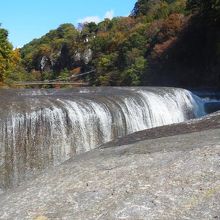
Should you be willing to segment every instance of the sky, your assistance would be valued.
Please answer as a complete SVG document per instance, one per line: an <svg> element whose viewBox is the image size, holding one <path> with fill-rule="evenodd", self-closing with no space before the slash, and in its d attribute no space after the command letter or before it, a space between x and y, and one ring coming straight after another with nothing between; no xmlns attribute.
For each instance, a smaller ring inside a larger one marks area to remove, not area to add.
<svg viewBox="0 0 220 220"><path fill-rule="evenodd" d="M99 22L105 18L110 18L117 16L128 16L133 8L136 0L2 0L0 8L0 23L2 23L2 27L9 31L9 39L14 47L21 47L35 38L38 38L47 33L49 30L57 28L60 24L67 23L73 23L77 27L78 23L82 22L91 21Z"/></svg>

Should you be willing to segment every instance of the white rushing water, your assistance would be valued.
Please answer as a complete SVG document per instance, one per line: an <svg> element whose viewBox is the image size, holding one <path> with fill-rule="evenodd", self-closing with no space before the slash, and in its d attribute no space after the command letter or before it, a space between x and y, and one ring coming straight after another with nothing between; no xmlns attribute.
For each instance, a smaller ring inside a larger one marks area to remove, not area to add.
<svg viewBox="0 0 220 220"><path fill-rule="evenodd" d="M0 177L4 174L0 181L0 188L12 184L17 184L30 170L39 169L43 169L50 165L57 165L67 160L76 154L88 151L104 143L124 135L141 130L158 126L181 122L190 119L204 115L203 104L199 98L193 95L188 91L182 89L162 88L138 88L132 89L124 88L99 89L98 91L88 88L73 92L71 91L53 92L29 91L29 94L25 93L21 93L15 95L14 99L7 101L3 108L6 109L2 115L0 121Z"/></svg>

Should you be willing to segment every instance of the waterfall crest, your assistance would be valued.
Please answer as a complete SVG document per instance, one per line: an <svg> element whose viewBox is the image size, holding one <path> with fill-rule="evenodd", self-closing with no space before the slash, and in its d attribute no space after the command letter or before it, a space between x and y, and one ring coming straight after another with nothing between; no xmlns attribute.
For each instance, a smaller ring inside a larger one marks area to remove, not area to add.
<svg viewBox="0 0 220 220"><path fill-rule="evenodd" d="M86 88L71 90L29 90L1 91L0 95L3 99L0 109L0 188L4 188L18 183L27 176L29 171L43 169L51 165L56 165L62 163L76 154L90 150L104 143L119 137L141 130L158 126L181 122L190 119L198 117L204 114L202 102L199 98L193 95L188 91L182 89L166 88L146 88Z"/></svg>

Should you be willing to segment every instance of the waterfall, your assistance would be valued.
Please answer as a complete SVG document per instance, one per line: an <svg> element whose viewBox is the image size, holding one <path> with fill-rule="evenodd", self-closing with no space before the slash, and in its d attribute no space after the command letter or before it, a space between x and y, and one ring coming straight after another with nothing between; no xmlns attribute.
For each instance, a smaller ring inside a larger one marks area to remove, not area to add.
<svg viewBox="0 0 220 220"><path fill-rule="evenodd" d="M199 117L204 115L203 104L199 98L188 91L182 89L166 88L144 88L85 88L69 90L8 90L0 91L0 96L2 100L0 110L0 189L17 184L35 170L41 170L51 165L57 165L67 160L76 154L88 151L104 143L124 135L141 130L158 126L181 122L190 119Z"/></svg>

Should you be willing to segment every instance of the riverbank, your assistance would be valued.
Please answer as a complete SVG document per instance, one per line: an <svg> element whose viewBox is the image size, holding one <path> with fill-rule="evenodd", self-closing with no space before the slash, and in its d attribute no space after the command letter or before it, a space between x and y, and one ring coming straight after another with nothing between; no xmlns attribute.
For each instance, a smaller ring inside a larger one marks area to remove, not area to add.
<svg viewBox="0 0 220 220"><path fill-rule="evenodd" d="M1 82L0 83L0 89L8 89L9 87L9 86Z"/></svg>
<svg viewBox="0 0 220 220"><path fill-rule="evenodd" d="M24 183L19 187L1 195L0 204L0 219L220 219L219 209L220 197L220 169L219 165L220 153L220 112L201 119L172 126L167 126L134 134L130 136L136 138L135 143L127 140L123 143L118 140L123 146L114 146L103 149L98 149L79 155L60 166L50 169L35 179ZM152 140L148 136L148 132L155 135Z"/></svg>

